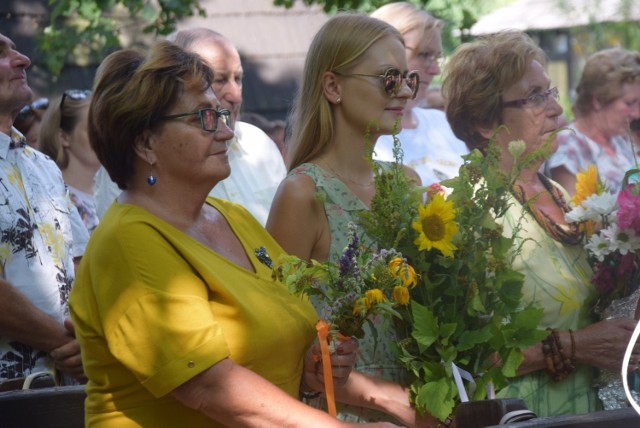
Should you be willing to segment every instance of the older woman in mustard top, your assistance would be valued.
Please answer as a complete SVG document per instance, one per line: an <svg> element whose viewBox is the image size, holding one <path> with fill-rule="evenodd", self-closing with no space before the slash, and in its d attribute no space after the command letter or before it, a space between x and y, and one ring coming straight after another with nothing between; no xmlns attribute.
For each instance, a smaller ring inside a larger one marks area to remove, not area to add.
<svg viewBox="0 0 640 428"><path fill-rule="evenodd" d="M338 427L347 425L297 400L299 390L322 390L322 383L308 349L312 345L316 315L309 302L290 295L285 287L271 278L269 256L275 260L283 251L246 210L229 202L206 197L212 186L229 175L226 141L233 137L227 123L229 112L221 108L211 88L213 72L196 56L166 41L156 43L147 57L127 49L108 56L98 70L89 117L91 144L113 180L123 191L94 233L83 260L71 299L71 310L87 376L86 424L92 427L108 427L317 426ZM341 395L348 396L348 376L355 346L349 341L333 359L334 365L348 368L335 371Z"/></svg>

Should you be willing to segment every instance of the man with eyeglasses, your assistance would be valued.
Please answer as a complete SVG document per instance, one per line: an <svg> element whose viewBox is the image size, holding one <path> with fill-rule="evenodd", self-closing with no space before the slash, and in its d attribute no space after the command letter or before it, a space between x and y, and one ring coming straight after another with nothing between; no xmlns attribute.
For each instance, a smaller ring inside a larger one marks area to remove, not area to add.
<svg viewBox="0 0 640 428"><path fill-rule="evenodd" d="M18 51L10 39L0 33L0 391L26 388L41 373L50 373L45 378L45 384L52 385L57 370L79 379L84 379L79 346L74 337L73 327L68 317L67 301L75 276L75 262L79 261L88 240L88 235L77 212L69 199L60 171L52 160L27 146L24 137L12 125L22 108L31 100L32 92L27 82L26 71L31 61Z"/></svg>
<svg viewBox="0 0 640 428"><path fill-rule="evenodd" d="M234 138L229 141L228 157L231 170L230 176L216 185L209 195L231 201L243 206L264 226L266 222L273 197L279 184L286 174L283 158L276 144L260 129L250 124L238 120L242 102L242 85L243 71L239 53L231 41L219 33L205 28L195 28L174 33L167 38L185 49L199 54L214 71L213 91L220 102L222 108L229 111L228 125L234 132ZM120 192L111 181L102 167L96 177L95 198L99 216L103 214Z"/></svg>

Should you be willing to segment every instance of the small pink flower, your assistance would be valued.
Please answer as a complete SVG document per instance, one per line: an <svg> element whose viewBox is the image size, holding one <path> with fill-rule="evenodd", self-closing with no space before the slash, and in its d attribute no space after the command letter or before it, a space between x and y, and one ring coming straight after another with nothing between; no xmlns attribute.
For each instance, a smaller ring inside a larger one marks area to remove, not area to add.
<svg viewBox="0 0 640 428"><path fill-rule="evenodd" d="M617 214L618 224L621 229L633 229L640 236L640 195L634 194L634 185L629 185L621 191L618 196L618 210Z"/></svg>
<svg viewBox="0 0 640 428"><path fill-rule="evenodd" d="M621 257L620 256L616 265L615 272L616 278L626 280L631 277L635 269L635 264L634 262L635 258L635 254L629 252Z"/></svg>
<svg viewBox="0 0 640 428"><path fill-rule="evenodd" d="M607 294L615 289L615 274L614 269L612 266L602 263L596 263L594 267L594 274L591 280L594 285L599 293L604 295Z"/></svg>
<svg viewBox="0 0 640 428"><path fill-rule="evenodd" d="M427 190L428 200L431 200L435 195L440 194L445 195L446 193L446 189L439 182L435 182L433 183L427 187Z"/></svg>

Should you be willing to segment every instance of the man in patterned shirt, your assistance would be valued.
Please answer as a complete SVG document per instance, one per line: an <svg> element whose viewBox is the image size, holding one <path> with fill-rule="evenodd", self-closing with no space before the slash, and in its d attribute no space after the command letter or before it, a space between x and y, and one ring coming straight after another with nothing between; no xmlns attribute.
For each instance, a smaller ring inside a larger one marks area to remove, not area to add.
<svg viewBox="0 0 640 428"><path fill-rule="evenodd" d="M74 264L83 253L88 237L77 212L68 198L60 170L49 158L25 145L25 139L12 125L21 107L31 101L32 93L25 75L31 60L16 50L14 42L0 33L0 390L22 388L25 378L40 372L55 374L56 369L79 380L84 378L79 347L74 337L73 327L68 317L67 302L75 274Z"/></svg>

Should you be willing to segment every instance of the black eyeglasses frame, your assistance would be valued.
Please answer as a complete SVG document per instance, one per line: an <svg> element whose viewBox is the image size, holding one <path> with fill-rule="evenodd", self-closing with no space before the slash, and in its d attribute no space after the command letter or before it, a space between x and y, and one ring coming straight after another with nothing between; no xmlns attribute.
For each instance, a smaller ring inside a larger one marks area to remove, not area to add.
<svg viewBox="0 0 640 428"><path fill-rule="evenodd" d="M194 115L198 115L200 122L201 127L203 131L210 132L216 132L218 128L218 125L220 118L228 128L230 125L230 111L227 109L221 109L217 110L213 108L204 108L196 111L195 112L175 114L163 116L159 119L164 120L168 120L180 118ZM207 129L205 125L205 121L203 112L210 111L214 112L215 116L214 126L213 129Z"/></svg>

